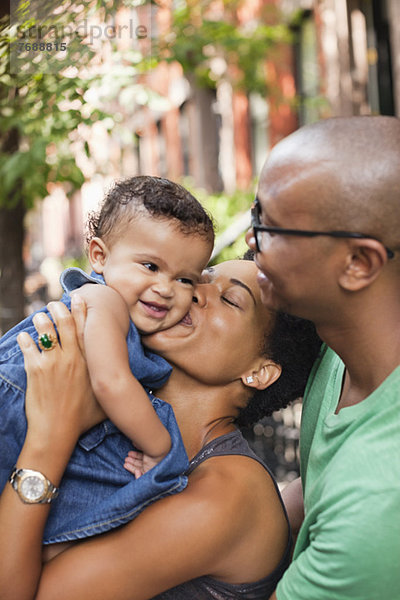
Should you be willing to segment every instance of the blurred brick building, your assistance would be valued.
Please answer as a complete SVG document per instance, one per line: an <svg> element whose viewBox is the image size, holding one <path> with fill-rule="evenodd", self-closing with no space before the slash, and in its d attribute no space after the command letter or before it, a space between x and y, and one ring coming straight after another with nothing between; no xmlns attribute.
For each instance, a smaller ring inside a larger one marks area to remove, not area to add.
<svg viewBox="0 0 400 600"><path fill-rule="evenodd" d="M180 64L160 64L147 78L148 86L165 101L138 105L130 112L119 109L122 120L117 131L110 133L105 124L97 123L87 135L92 154L91 162L84 154L77 131L76 160L88 179L79 193L69 200L61 188L55 188L29 217L29 241L26 252L27 266L34 272L45 258L44 277L55 279L60 267L52 260L81 254L83 224L88 211L94 209L113 179L138 174L163 175L174 180L190 177L194 185L212 191L247 189L257 176L270 147L302 124L328 116L370 114L400 115L400 3L396 0L243 0L236 8L236 22L242 26L262 20L266 6L275 19L288 24L293 34L292 41L279 46L266 60L266 74L274 93L268 96L234 90L228 81L220 80L215 89L199 87L192 76L183 73ZM155 36L169 25L175 0L167 0L162 7L138 16L124 9L115 16L115 22L122 23L127 19L141 19ZM215 1L215 18L224 19L223 3ZM113 65L108 66L105 52L103 67L113 78ZM58 293L56 284L50 295Z"/></svg>
<svg viewBox="0 0 400 600"><path fill-rule="evenodd" d="M158 114L146 113L144 127L139 130L139 167L142 172L150 172L175 178L185 175L193 176L195 184L210 190L245 188L258 173L269 147L301 125L323 117L368 114L400 115L400 3L396 0L244 0L237 10L237 22L242 25L258 19L264 5L272 5L280 10L274 14L286 23L294 33L292 44L282 44L267 61L268 80L276 90L269 98L228 89L225 81L214 90L198 89L189 77L184 77L179 65L159 67L152 75L152 85L169 99L173 106Z"/></svg>

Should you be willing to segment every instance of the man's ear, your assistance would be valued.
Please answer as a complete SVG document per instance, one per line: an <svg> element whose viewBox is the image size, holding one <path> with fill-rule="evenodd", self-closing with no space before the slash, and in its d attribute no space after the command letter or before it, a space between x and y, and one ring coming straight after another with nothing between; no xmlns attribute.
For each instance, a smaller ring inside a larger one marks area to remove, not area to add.
<svg viewBox="0 0 400 600"><path fill-rule="evenodd" d="M109 253L108 248L101 238L95 237L89 241L88 255L91 266L96 273L102 274L103 272L107 257Z"/></svg>
<svg viewBox="0 0 400 600"><path fill-rule="evenodd" d="M245 386L260 390L265 389L271 385L280 377L282 369L281 366L271 361L267 363L262 364L258 370L253 370L243 374L241 378Z"/></svg>
<svg viewBox="0 0 400 600"><path fill-rule="evenodd" d="M368 286L377 278L388 259L386 251L381 242L371 239L355 239L351 241L350 250L345 268L339 277L339 284L344 290L351 291L358 291Z"/></svg>

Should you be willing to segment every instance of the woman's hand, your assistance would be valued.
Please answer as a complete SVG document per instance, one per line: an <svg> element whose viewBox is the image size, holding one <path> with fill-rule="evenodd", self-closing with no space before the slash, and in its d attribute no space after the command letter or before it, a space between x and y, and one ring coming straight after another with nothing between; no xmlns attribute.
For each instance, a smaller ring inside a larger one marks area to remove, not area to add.
<svg viewBox="0 0 400 600"><path fill-rule="evenodd" d="M75 444L79 435L106 417L93 397L83 352L83 334L86 306L78 295L73 295L71 309L72 313L60 302L50 303L48 307L58 331L59 342L55 342L55 346L49 350L40 351L29 335L22 332L18 337L18 342L23 353L27 375L26 410L29 440L34 443L41 443L45 440L50 445L65 446L70 450ZM34 316L34 324L40 337L44 334L57 339L54 326L47 314L39 313Z"/></svg>
<svg viewBox="0 0 400 600"><path fill-rule="evenodd" d="M17 338L24 356L27 375L26 410L28 425L26 438L17 462L18 468L33 469L44 474L55 486L59 486L63 474L78 437L84 431L103 419L104 415L93 397L83 354L83 334L85 319L85 304L75 295L72 302L72 315L62 303L50 303L49 309L58 330L59 342L53 341L54 347L40 351L27 333L21 333ZM42 539L50 504L24 504L14 489L7 483L0 498L0 600L31 600L35 597L42 569ZM54 326L49 317L39 312L34 318L34 324L40 336L47 334L50 339L57 340Z"/></svg>

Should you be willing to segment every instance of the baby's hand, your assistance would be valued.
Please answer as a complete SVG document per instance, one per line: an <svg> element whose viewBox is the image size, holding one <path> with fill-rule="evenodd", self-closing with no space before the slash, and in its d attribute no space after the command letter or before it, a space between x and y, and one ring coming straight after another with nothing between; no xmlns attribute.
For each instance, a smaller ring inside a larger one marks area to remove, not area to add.
<svg viewBox="0 0 400 600"><path fill-rule="evenodd" d="M162 460L163 456L155 458L147 455L139 451L130 451L125 459L124 468L134 475L136 479L145 473L158 464Z"/></svg>

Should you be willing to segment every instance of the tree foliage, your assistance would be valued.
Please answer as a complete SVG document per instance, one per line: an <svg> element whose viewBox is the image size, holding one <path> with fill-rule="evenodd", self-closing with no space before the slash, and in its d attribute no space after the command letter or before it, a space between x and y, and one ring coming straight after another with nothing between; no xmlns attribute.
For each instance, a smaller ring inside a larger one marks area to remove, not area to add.
<svg viewBox="0 0 400 600"><path fill-rule="evenodd" d="M223 0L215 4L210 0L184 0L174 3L171 26L157 39L151 39L151 56L144 56L140 49L121 50L117 43L109 42L106 68L102 61L102 47L88 42L87 33L77 26L83 22L111 23L119 8L161 4L161 0L41 0L12 0L13 14L11 19L0 11L0 179L0 216L4 222L4 239L0 249L0 303L3 308L16 306L18 291L11 298L10 283L17 277L21 294L23 274L13 263L21 253L20 243L24 211L48 195L50 183L60 183L68 194L83 186L84 176L76 160L76 144L84 129L90 136L90 128L101 119L111 135L118 136L122 144L133 144L134 122L133 116L138 106L153 106L160 115L165 110L167 101L146 86L139 76L154 68L162 61L179 62L192 84L214 88L222 81L229 81L234 88L265 95L267 91L265 61L278 43L288 39L288 30L267 17L251 21L237 17L243 3L238 0ZM217 219L219 231L223 231L239 211L246 211L252 199L245 194L239 193L232 197L225 194L211 196L205 202ZM35 32L53 47L39 52L33 48ZM87 154L91 155L90 142L79 139ZM242 253L234 247L225 251L223 257ZM16 313L3 328L20 319ZM223 7L221 15L215 12L215 6Z"/></svg>
<svg viewBox="0 0 400 600"><path fill-rule="evenodd" d="M133 97L139 105L154 101L154 96L134 79L137 74L156 65L158 60L179 61L185 73L194 75L198 84L214 88L220 79L229 78L235 87L266 94L266 80L264 65L267 53L279 42L288 38L287 29L282 25L272 25L256 22L240 25L237 18L238 0L223 0L224 19L210 12L211 0L193 1L182 1L173 12L171 27L159 40L153 40L154 53L151 62L138 54L122 57L116 55L120 66L111 73L101 73L98 53L88 44L83 33L76 30L76 23L96 16L104 21L121 6L145 4L145 0L111 2L96 0L83 3L78 0L65 0L59 4L62 10L54 11L55 0L22 0L11 22L6 16L0 23L0 134L2 141L0 152L0 175L3 184L0 190L0 206L11 207L22 201L29 209L36 199L46 197L48 182L63 182L69 192L82 186L84 178L71 151L71 135L81 123L91 126L96 120L113 117L117 121L125 116L106 109L114 106L106 101L124 91L130 105ZM36 30L51 32L61 32L67 48L64 52L17 52L17 44L22 40L32 41L27 35ZM107 88L108 98L96 104L90 101L89 90L102 88ZM9 153L9 136L18 137L18 150ZM11 65L17 71L10 73L9 48L11 44Z"/></svg>
<svg viewBox="0 0 400 600"><path fill-rule="evenodd" d="M176 61L180 63L185 73L194 75L198 85L214 88L221 79L229 79L235 88L250 92L257 92L265 96L267 89L267 78L265 68L265 61L277 44L290 39L289 29L282 23L267 24L262 18L241 24L238 18L238 11L242 3L237 0L223 0L223 14L220 14L213 0L204 0L200 2L192 0L182 0L174 11L171 26L167 34L160 37L158 49L160 56L167 61Z"/></svg>
<svg viewBox="0 0 400 600"><path fill-rule="evenodd" d="M0 192L0 331L6 331L24 316L23 284L24 280L24 267L22 259L23 226L25 211L33 206L34 202L47 196L50 182L62 184L66 193L71 193L83 184L84 176L76 161L74 144L79 136L78 126L90 129L95 121L107 119L111 129L117 119L115 113L110 116L115 107L103 91L103 103L94 102L93 97L99 97L101 90L107 87L106 74L102 68L102 48L91 44L86 30L77 26L89 23L92 18L101 23L108 23L108 16L114 13L126 0L107 1L103 0L11 0L12 15L6 13L7 7L0 6L0 173L2 184ZM117 86L126 91L131 86L130 100L141 92L136 76L142 69L140 52L128 52L126 56L119 56L114 63L125 61L126 67L124 77L115 77L112 86L108 86L109 96L118 96ZM84 143L85 152L90 155L90 144ZM107 50L116 58L111 42Z"/></svg>
<svg viewBox="0 0 400 600"><path fill-rule="evenodd" d="M15 12L10 19L8 14L0 20L0 135L2 141L0 151L0 176L3 184L0 189L0 206L11 208L21 201L30 209L35 200L46 196L48 182L62 182L67 192L73 191L83 185L84 177L71 150L73 134L81 123L91 127L95 121L112 117L103 97L103 105L94 103L90 98L90 93L95 87L99 89L107 76L101 69L101 54L88 43L87 31L79 30L78 23L86 23L94 16L106 20L109 14L113 14L123 2L106 2L99 0L84 3L72 0L60 3L60 9L54 12L55 0L28 0L20 3L20 10ZM114 85L108 87L109 92L115 96L123 88L131 86L137 96L143 87L137 84L137 74L143 69L142 58L138 53L127 52L128 58L115 53L120 61L125 60L125 73L123 78L115 77ZM37 40L34 35L41 37L51 50L31 50ZM10 137L18 140L17 149L10 152ZM59 50L61 41L65 44L65 50ZM89 148L86 143L85 149L89 154ZM58 51L54 50L56 42Z"/></svg>

